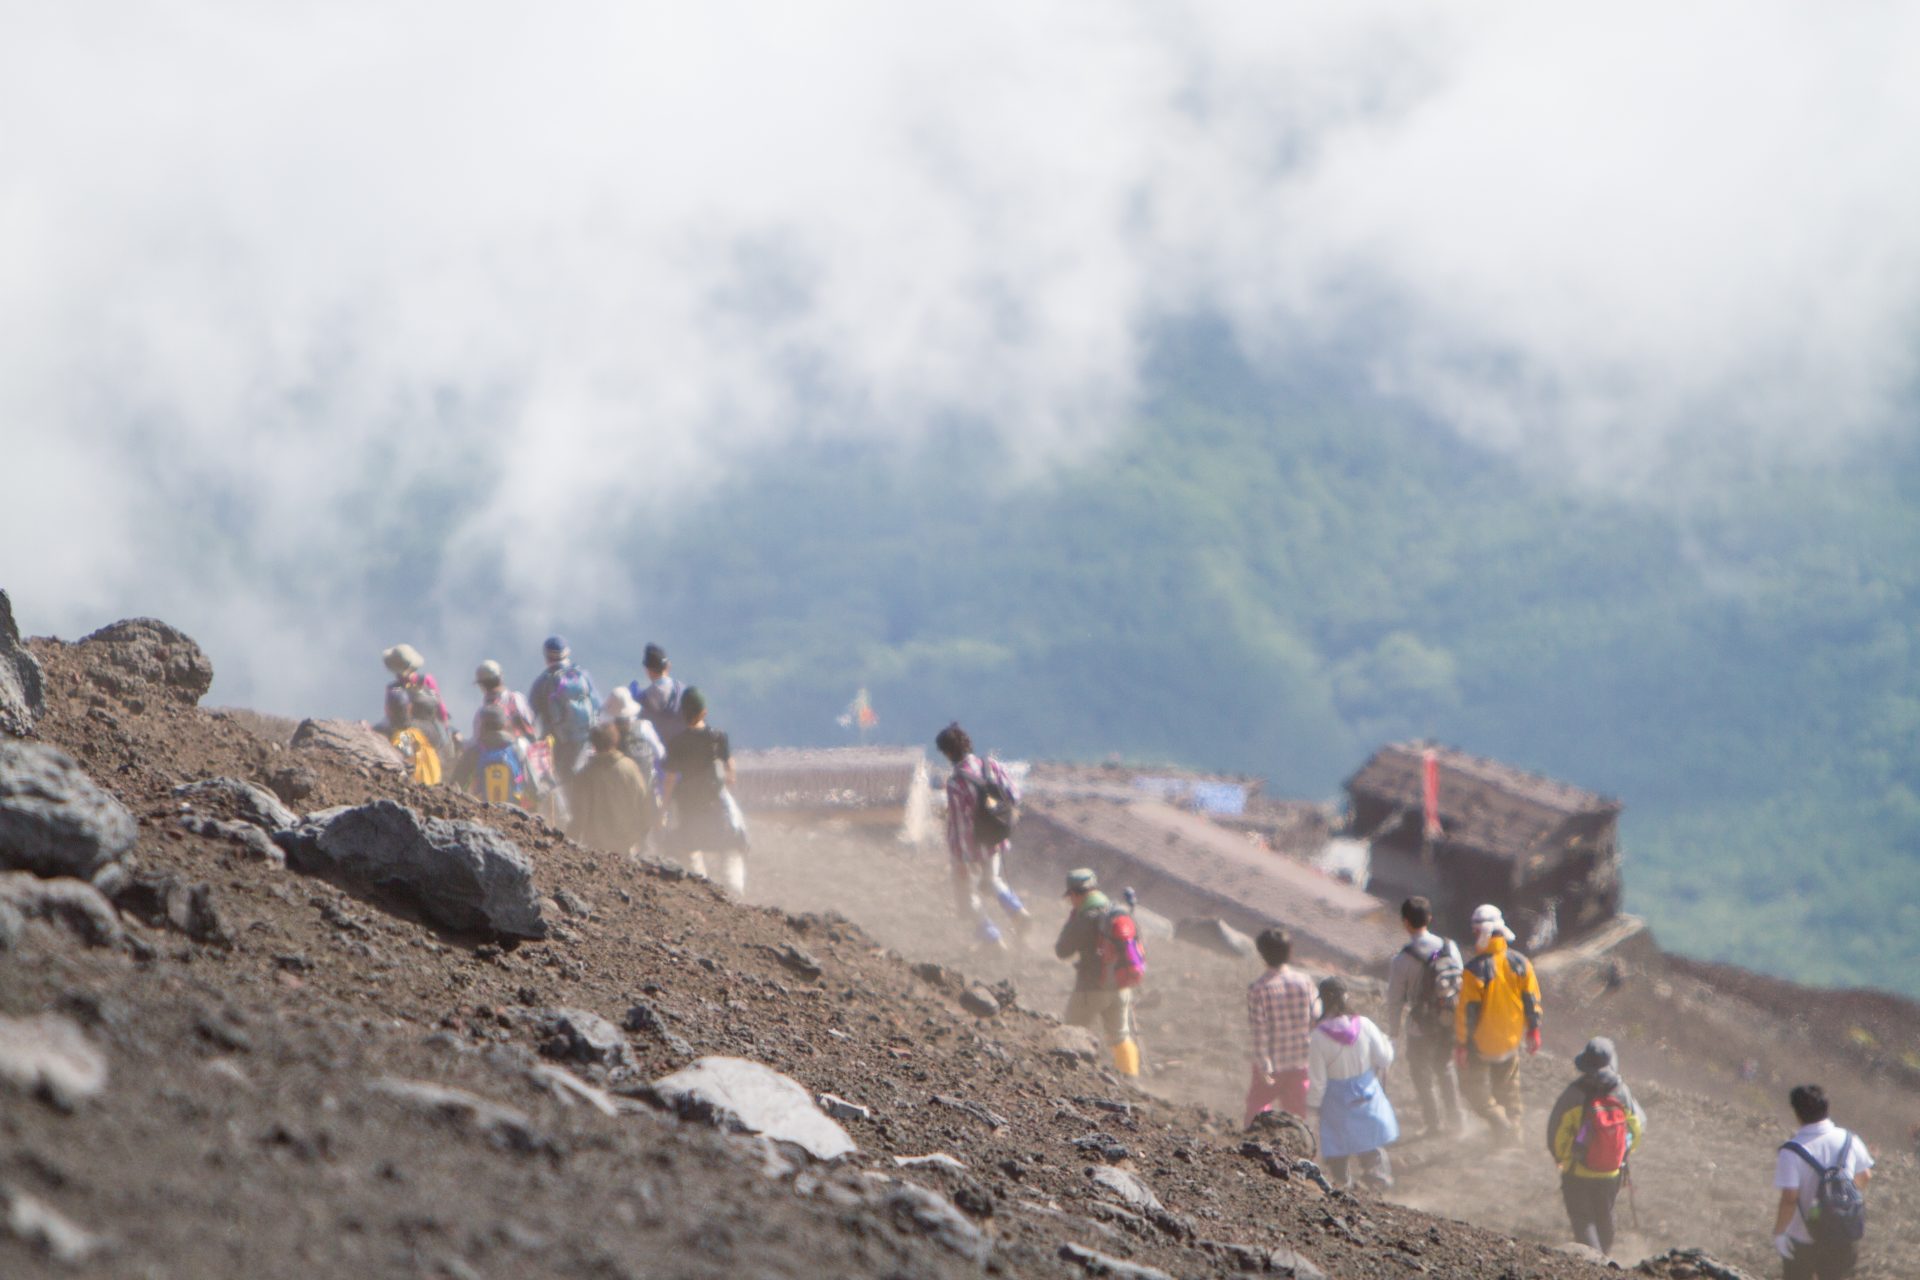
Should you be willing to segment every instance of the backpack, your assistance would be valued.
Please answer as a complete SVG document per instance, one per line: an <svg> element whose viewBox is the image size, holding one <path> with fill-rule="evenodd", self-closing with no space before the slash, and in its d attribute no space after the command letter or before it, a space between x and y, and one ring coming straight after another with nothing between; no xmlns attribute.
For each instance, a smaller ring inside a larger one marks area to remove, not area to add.
<svg viewBox="0 0 1920 1280"><path fill-rule="evenodd" d="M1114 904L1108 908L1102 919L1099 952L1108 985L1116 989L1136 988L1141 984L1146 968L1146 957L1138 933L1137 924L1126 904Z"/></svg>
<svg viewBox="0 0 1920 1280"><path fill-rule="evenodd" d="M1462 983L1463 969L1455 949L1443 939L1434 952L1422 960L1422 973L1416 990L1411 1013L1416 1024L1427 1030L1452 1029ZM1410 943L1402 950L1420 960L1414 943Z"/></svg>
<svg viewBox="0 0 1920 1280"><path fill-rule="evenodd" d="M569 666L555 674L545 693L547 720L557 741L567 744L584 743L587 739L596 719L590 680L578 666Z"/></svg>
<svg viewBox="0 0 1920 1280"><path fill-rule="evenodd" d="M672 683L670 692L663 692L651 682L643 685L637 680L630 683L628 688L641 710L642 717L654 725L664 745L685 728L685 720L680 708L685 686L676 679Z"/></svg>
<svg viewBox="0 0 1920 1280"><path fill-rule="evenodd" d="M525 807L526 794L529 790L527 772L522 763L522 757L515 744L509 743L483 752L479 757L477 770L480 796L490 803L519 804Z"/></svg>
<svg viewBox="0 0 1920 1280"><path fill-rule="evenodd" d="M1798 1142L1788 1141L1780 1149L1794 1152L1819 1174L1814 1204L1803 1216L1809 1233L1815 1242L1821 1244L1859 1241L1865 1234L1865 1204L1859 1189L1844 1170L1855 1137L1849 1132L1835 1165L1823 1166Z"/></svg>
<svg viewBox="0 0 1920 1280"><path fill-rule="evenodd" d="M439 754L425 734L417 728L407 727L394 734L391 741L409 768L412 781L421 785L438 786L442 779L442 768Z"/></svg>
<svg viewBox="0 0 1920 1280"><path fill-rule="evenodd" d="M1629 1108L1621 1099L1609 1094L1590 1099L1586 1105L1586 1114L1574 1141L1575 1158L1588 1170L1595 1173L1610 1174L1619 1172L1625 1164L1630 1145Z"/></svg>
<svg viewBox="0 0 1920 1280"><path fill-rule="evenodd" d="M967 780L974 794L973 841L977 848L992 849L1010 839L1019 816L1017 803L1008 787L995 776L994 769L985 761L981 761L981 778Z"/></svg>

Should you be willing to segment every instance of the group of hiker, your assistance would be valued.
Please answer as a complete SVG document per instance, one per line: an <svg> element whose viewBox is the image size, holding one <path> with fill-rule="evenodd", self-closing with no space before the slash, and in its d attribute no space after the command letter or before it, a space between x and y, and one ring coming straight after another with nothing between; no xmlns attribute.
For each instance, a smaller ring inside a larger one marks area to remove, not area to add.
<svg viewBox="0 0 1920 1280"><path fill-rule="evenodd" d="M1268 970L1250 985L1247 998L1253 1058L1245 1122L1276 1106L1314 1124L1328 1177L1344 1185L1355 1163L1364 1182L1382 1190L1392 1184L1389 1148L1401 1137L1397 1117L1382 1085L1390 1066L1402 1059L1422 1116L1421 1138L1457 1139L1464 1131L1463 1101L1504 1144L1522 1142L1521 1055L1540 1052L1543 1009L1532 961L1516 950L1499 907L1483 904L1471 914L1474 952L1463 960L1458 945L1433 933L1431 903L1414 896L1401 905L1401 921L1410 941L1390 960L1383 1029L1350 1008L1347 982L1336 975L1316 983L1291 963L1291 939L1283 928L1265 929L1255 943ZM1788 1280L1842 1280L1852 1274L1865 1220L1860 1190L1870 1176L1873 1159L1860 1139L1832 1125L1824 1092L1816 1085L1793 1088L1788 1100L1802 1127L1779 1149L1773 1185L1780 1191L1773 1236ZM1614 1246L1616 1201L1646 1134L1646 1116L1621 1076L1614 1041L1594 1036L1572 1060L1577 1076L1561 1092L1546 1118L1545 1145L1560 1175L1561 1196L1574 1239L1606 1255Z"/></svg>
<svg viewBox="0 0 1920 1280"><path fill-rule="evenodd" d="M1482 904L1471 913L1472 953L1433 932L1433 905L1417 895L1400 905L1407 942L1389 961L1383 1027L1356 1009L1349 983L1337 974L1317 982L1292 963L1293 942L1285 928L1266 928L1254 941L1267 970L1246 991L1252 1062L1244 1115L1248 1126L1276 1106L1314 1129L1325 1175L1337 1184L1389 1188L1393 1178L1390 1150L1401 1138L1399 1120L1383 1085L1389 1070L1400 1060L1421 1113L1419 1138L1452 1141L1464 1136L1467 1110L1481 1117L1501 1145L1523 1142L1522 1056L1541 1051L1543 1008L1539 979L1496 904ZM1842 1280L1852 1274L1864 1224L1863 1188L1874 1162L1862 1141L1832 1124L1821 1088L1803 1084L1788 1099L1801 1127L1778 1151L1773 1185L1780 1191L1773 1236L1788 1280ZM1646 1116L1622 1077L1614 1041L1597 1035L1572 1059L1575 1073L1547 1114L1544 1136L1574 1240L1606 1255L1614 1248L1616 1202L1647 1132ZM1021 796L1017 781L999 761L977 754L965 729L953 722L934 741L952 768L945 787L947 844L955 908L982 946L1003 947L1028 937L1033 916L1005 877ZM1129 889L1118 903L1103 891L1092 868L1066 873L1067 913L1054 954L1075 964L1075 982L1063 1020L1104 1034L1118 1072L1131 1077L1141 1070L1132 1006L1146 967Z"/></svg>
<svg viewBox="0 0 1920 1280"><path fill-rule="evenodd" d="M385 650L382 661L392 676L384 694L385 719L378 727L404 758L416 783L455 786L485 800L542 813L582 844L624 854L654 844L704 876L712 859L720 881L744 895L748 840L745 821L731 791L735 780L729 737L708 724L706 697L673 676L665 650L650 642L641 656L645 677L615 688L603 699L563 636L553 635L542 644L543 666L524 695L508 686L501 663L490 659L476 667L474 683L481 697L468 737L454 731L446 702L418 650L404 643Z"/></svg>

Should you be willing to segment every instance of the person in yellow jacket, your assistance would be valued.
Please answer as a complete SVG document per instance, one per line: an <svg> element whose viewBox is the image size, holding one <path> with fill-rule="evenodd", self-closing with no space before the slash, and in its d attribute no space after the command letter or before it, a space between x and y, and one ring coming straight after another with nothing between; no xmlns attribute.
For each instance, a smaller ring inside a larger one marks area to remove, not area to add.
<svg viewBox="0 0 1920 1280"><path fill-rule="evenodd" d="M1471 915L1476 951L1465 967L1455 1020L1456 1062L1460 1068L1462 1094L1474 1111L1513 1141L1518 1141L1523 1110L1518 1084L1520 1049L1537 1054L1541 1043L1541 993L1531 961L1507 945L1514 937L1498 908L1482 904Z"/></svg>

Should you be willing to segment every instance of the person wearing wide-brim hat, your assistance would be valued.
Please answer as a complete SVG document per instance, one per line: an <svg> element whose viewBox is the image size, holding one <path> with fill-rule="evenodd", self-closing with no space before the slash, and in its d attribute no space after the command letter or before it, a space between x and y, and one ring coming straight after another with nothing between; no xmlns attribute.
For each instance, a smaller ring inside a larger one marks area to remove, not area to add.
<svg viewBox="0 0 1920 1280"><path fill-rule="evenodd" d="M1606 1037L1593 1037L1572 1063L1580 1075L1563 1090L1549 1115L1546 1130L1547 1147L1561 1171L1563 1198L1574 1240L1609 1255L1614 1237L1614 1210L1618 1192L1627 1172L1627 1158L1640 1144L1644 1134L1645 1117L1619 1074L1614 1042Z"/></svg>
<svg viewBox="0 0 1920 1280"><path fill-rule="evenodd" d="M1075 982L1063 1019L1066 1023L1103 1032L1118 1071L1127 1076L1139 1075L1140 1055L1133 1024L1133 988L1115 985L1103 948L1114 904L1099 887L1095 871L1085 867L1067 872L1064 897L1069 901L1069 913L1055 944L1056 957L1075 962Z"/></svg>
<svg viewBox="0 0 1920 1280"><path fill-rule="evenodd" d="M1336 1184L1347 1183L1350 1159L1358 1158L1365 1182L1379 1190L1391 1186L1391 1167L1387 1149L1399 1136L1397 1118L1380 1080L1395 1059L1392 1043L1372 1020L1351 1011L1346 981L1335 975L1320 982L1318 991L1322 1012L1309 1038L1309 1087L1307 1107L1318 1120L1320 1150L1327 1176Z"/></svg>

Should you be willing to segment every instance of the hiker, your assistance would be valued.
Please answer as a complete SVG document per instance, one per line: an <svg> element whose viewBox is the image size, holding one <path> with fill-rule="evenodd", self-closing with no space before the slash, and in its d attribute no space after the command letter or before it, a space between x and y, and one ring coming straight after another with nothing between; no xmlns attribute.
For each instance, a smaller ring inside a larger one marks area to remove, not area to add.
<svg viewBox="0 0 1920 1280"><path fill-rule="evenodd" d="M575 776L570 792L571 824L567 834L583 845L624 854L644 843L654 822L654 805L650 781L637 763L621 750L619 728L604 721L590 731L591 754Z"/></svg>
<svg viewBox="0 0 1920 1280"><path fill-rule="evenodd" d="M1546 1144L1561 1172L1561 1190L1574 1240L1610 1256L1615 1234L1615 1205L1622 1182L1628 1176L1628 1156L1640 1146L1645 1130L1644 1116L1619 1074L1615 1046L1610 1039L1595 1036L1575 1058L1573 1065L1581 1073L1561 1094L1547 1118Z"/></svg>
<svg viewBox="0 0 1920 1280"><path fill-rule="evenodd" d="M652 727L661 743L670 745L675 738L688 727L688 720L681 702L686 688L670 674L670 664L663 647L651 642L645 646L642 663L649 679L644 683L637 680L629 683L628 690L638 705L640 714Z"/></svg>
<svg viewBox="0 0 1920 1280"><path fill-rule="evenodd" d="M1309 1037L1315 1022L1316 996L1314 983L1306 973L1290 965L1291 939L1287 931L1276 926L1263 930L1256 939L1256 950L1269 968L1247 988L1247 1003L1252 1049L1252 1076L1245 1104L1245 1123L1251 1125L1257 1115L1276 1106L1296 1116L1306 1117L1309 1088Z"/></svg>
<svg viewBox="0 0 1920 1280"><path fill-rule="evenodd" d="M386 695L386 718L380 729L402 758L412 781L427 786L439 785L442 779L442 765L439 752L433 740L414 719L415 702L406 687L396 684L389 686Z"/></svg>
<svg viewBox="0 0 1920 1280"><path fill-rule="evenodd" d="M678 701L687 725L667 749L663 767L665 772L664 799L669 815L666 839L670 852L683 859L695 874L708 875L706 857L712 855L721 859L721 881L737 895L745 896L748 841L744 820L730 792L736 776L728 736L706 725L706 701L697 688L687 687Z"/></svg>
<svg viewBox="0 0 1920 1280"><path fill-rule="evenodd" d="M1462 1118L1452 1056L1453 1028L1464 966L1456 944L1431 933L1432 908L1428 899L1417 896L1404 900L1400 916L1410 940L1391 960L1385 1012L1388 1033L1405 1060L1421 1109L1425 1135L1458 1134Z"/></svg>
<svg viewBox="0 0 1920 1280"><path fill-rule="evenodd" d="M1828 1097L1820 1085L1799 1085L1790 1091L1789 1102L1801 1127L1778 1150L1774 1180L1779 1196L1773 1231L1775 1247L1784 1261L1784 1280L1842 1280L1853 1275L1865 1223L1865 1205L1860 1193L1868 1184L1875 1161L1859 1137L1832 1124Z"/></svg>
<svg viewBox="0 0 1920 1280"><path fill-rule="evenodd" d="M615 687L602 708L602 722L614 725L619 732L620 749L638 764L651 785L657 786L666 750L653 724L645 718L628 687Z"/></svg>
<svg viewBox="0 0 1920 1280"><path fill-rule="evenodd" d="M494 702L482 706L475 716L470 786L474 794L490 803L511 804L530 810L537 806L539 795L530 767L527 740L516 732L502 703Z"/></svg>
<svg viewBox="0 0 1920 1280"><path fill-rule="evenodd" d="M1397 1119L1380 1080L1395 1059L1392 1043L1374 1022L1350 1010L1347 983L1336 975L1319 983L1320 1016L1309 1037L1307 1109L1317 1117L1320 1153L1328 1178L1337 1185L1349 1185L1349 1160L1357 1157L1364 1182L1379 1191L1392 1186L1390 1159L1386 1148L1399 1138Z"/></svg>
<svg viewBox="0 0 1920 1280"><path fill-rule="evenodd" d="M498 661L486 660L476 670L474 683L481 693L481 707L476 711L473 730L476 740L480 736L482 715L488 707L498 706L502 710L506 729L513 737L530 741L539 736L539 729L527 697L506 686L502 666Z"/></svg>
<svg viewBox="0 0 1920 1280"><path fill-rule="evenodd" d="M947 809L946 830L950 861L949 871L956 910L974 922L977 939L988 946L1005 946L1001 931L987 913L985 898L990 895L1005 913L1017 940L1024 943L1032 924L1032 917L1004 877L1004 857L1011 847L1012 822L1021 798L1018 786L996 759L976 756L969 734L955 721L938 733L934 743L953 767L945 789Z"/></svg>
<svg viewBox="0 0 1920 1280"><path fill-rule="evenodd" d="M1119 1074L1135 1077L1139 1072L1139 1048L1134 1036L1132 1012L1138 972L1128 982L1116 973L1113 954L1113 924L1121 912L1099 888L1095 872L1083 867L1067 873L1065 897L1070 901L1069 913L1055 944L1056 957L1076 963L1075 982L1063 1019L1068 1024L1104 1032Z"/></svg>
<svg viewBox="0 0 1920 1280"><path fill-rule="evenodd" d="M1515 938L1497 907L1484 904L1473 911L1471 922L1475 937L1475 955L1465 964L1455 1022L1455 1061L1461 1072L1461 1087L1471 1108L1510 1141L1519 1142L1523 1107L1518 1084L1520 1049L1535 1055L1541 1046L1541 992L1531 961L1507 945Z"/></svg>
<svg viewBox="0 0 1920 1280"><path fill-rule="evenodd" d="M424 734L438 751L444 751L452 745L449 713L434 677L424 671L424 659L412 645L402 643L383 651L383 664L394 677L387 687L389 691L397 689L404 691L410 702L409 723Z"/></svg>
<svg viewBox="0 0 1920 1280"><path fill-rule="evenodd" d="M570 648L564 637L556 635L548 637L542 646L546 665L531 687L528 700L538 721L539 732L553 742L553 768L560 785L566 786L582 763L589 735L600 706L590 675L570 661Z"/></svg>

